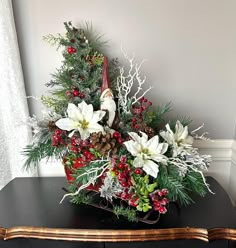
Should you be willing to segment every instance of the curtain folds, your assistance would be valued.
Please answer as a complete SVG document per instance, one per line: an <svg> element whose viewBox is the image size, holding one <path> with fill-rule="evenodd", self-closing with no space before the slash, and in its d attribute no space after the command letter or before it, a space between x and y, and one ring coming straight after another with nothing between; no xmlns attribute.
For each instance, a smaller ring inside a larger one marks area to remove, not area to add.
<svg viewBox="0 0 236 248"><path fill-rule="evenodd" d="M35 174L35 171L26 172L22 169L23 163L23 158L21 154L23 147L30 143L31 137L31 130L22 123L28 119L28 109L24 85L23 75L21 65L18 45L15 27L11 0L1 0L0 3L0 189L6 185L11 180L16 177L31 176Z"/></svg>

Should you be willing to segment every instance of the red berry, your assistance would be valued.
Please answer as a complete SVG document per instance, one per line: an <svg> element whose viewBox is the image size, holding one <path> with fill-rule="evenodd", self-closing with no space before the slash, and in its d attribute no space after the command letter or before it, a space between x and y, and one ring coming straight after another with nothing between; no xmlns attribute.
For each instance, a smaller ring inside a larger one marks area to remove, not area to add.
<svg viewBox="0 0 236 248"><path fill-rule="evenodd" d="M79 96L81 99L85 98L85 95L82 91L79 95Z"/></svg>
<svg viewBox="0 0 236 248"><path fill-rule="evenodd" d="M124 169L124 164L123 163L119 163L117 167L120 169Z"/></svg>
<svg viewBox="0 0 236 248"><path fill-rule="evenodd" d="M125 157L127 156L122 155L120 158L120 162L122 163L126 163L127 158Z"/></svg>
<svg viewBox="0 0 236 248"><path fill-rule="evenodd" d="M79 92L77 89L74 89L72 92L73 96L75 97L79 96L80 93Z"/></svg>
<svg viewBox="0 0 236 248"><path fill-rule="evenodd" d="M136 129L138 129L139 126L137 125L132 126Z"/></svg>
<svg viewBox="0 0 236 248"><path fill-rule="evenodd" d="M123 191L120 197L122 197L120 198L124 200L128 199L129 195L128 193L124 192Z"/></svg>
<svg viewBox="0 0 236 248"><path fill-rule="evenodd" d="M115 175L119 175L119 172L117 171L115 171Z"/></svg>
<svg viewBox="0 0 236 248"><path fill-rule="evenodd" d="M122 180L126 178L126 173L124 171L120 173L118 179Z"/></svg>
<svg viewBox="0 0 236 248"><path fill-rule="evenodd" d="M121 183L122 188L123 187L127 187L127 182L125 181Z"/></svg>
<svg viewBox="0 0 236 248"><path fill-rule="evenodd" d="M138 203L139 198L138 197L134 197L136 198L131 198L133 199L129 200L129 205L135 207L139 204Z"/></svg>
<svg viewBox="0 0 236 248"><path fill-rule="evenodd" d="M144 98L144 102L147 102L149 100L145 99Z"/></svg>
<svg viewBox="0 0 236 248"><path fill-rule="evenodd" d="M116 131L113 133L113 137L117 139L120 138L120 133Z"/></svg>
<svg viewBox="0 0 236 248"><path fill-rule="evenodd" d="M76 51L77 50L73 47L71 46L67 48L68 53L71 54L75 53Z"/></svg>
<svg viewBox="0 0 236 248"><path fill-rule="evenodd" d="M159 191L158 194L161 198L163 195L164 195L162 191Z"/></svg>
<svg viewBox="0 0 236 248"><path fill-rule="evenodd" d="M144 96L140 98L139 101L140 103L144 101L145 97L144 99Z"/></svg>
<svg viewBox="0 0 236 248"><path fill-rule="evenodd" d="M123 139L122 138L118 138L117 140L118 144L122 144L123 143Z"/></svg>
<svg viewBox="0 0 236 248"><path fill-rule="evenodd" d="M134 123L138 121L137 120L136 118L132 118L132 122Z"/></svg>
<svg viewBox="0 0 236 248"><path fill-rule="evenodd" d="M128 168L127 171L130 172L133 170L130 168Z"/></svg>
<svg viewBox="0 0 236 248"><path fill-rule="evenodd" d="M69 95L70 97L72 93L71 92L71 91L67 90L65 94L65 95L69 97Z"/></svg>
<svg viewBox="0 0 236 248"><path fill-rule="evenodd" d="M140 173L141 175L142 171L140 168L136 168L135 170L135 174L139 175Z"/></svg>
<svg viewBox="0 0 236 248"><path fill-rule="evenodd" d="M88 150L84 150L83 153L84 156L88 158L89 157L92 155Z"/></svg>
<svg viewBox="0 0 236 248"><path fill-rule="evenodd" d="M152 104L151 100L150 102L149 100L148 105L151 106Z"/></svg>
<svg viewBox="0 0 236 248"><path fill-rule="evenodd" d="M57 135L61 135L62 131L60 129L56 129L55 134Z"/></svg>
<svg viewBox="0 0 236 248"><path fill-rule="evenodd" d="M162 189L162 193L165 195L169 194L168 193L168 189Z"/></svg>
<svg viewBox="0 0 236 248"><path fill-rule="evenodd" d="M168 202L169 201L165 198L164 197L161 201L162 206L163 205L166 205Z"/></svg>
<svg viewBox="0 0 236 248"><path fill-rule="evenodd" d="M160 206L159 211L161 214L165 214L167 211L167 210L164 206Z"/></svg>

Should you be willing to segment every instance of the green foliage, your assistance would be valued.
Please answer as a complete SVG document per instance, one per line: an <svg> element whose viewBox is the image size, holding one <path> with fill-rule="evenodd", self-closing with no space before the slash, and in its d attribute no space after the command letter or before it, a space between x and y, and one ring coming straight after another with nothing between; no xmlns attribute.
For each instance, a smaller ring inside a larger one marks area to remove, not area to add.
<svg viewBox="0 0 236 248"><path fill-rule="evenodd" d="M169 125L171 129L171 130L175 131L175 127L177 120L179 120L183 126L187 126L191 124L192 120L188 117L184 116L177 116L176 118L169 121Z"/></svg>
<svg viewBox="0 0 236 248"><path fill-rule="evenodd" d="M206 195L207 191L207 189L203 181L202 177L199 173L192 170L190 170L187 175L184 179L184 183L189 190L190 191L203 197Z"/></svg>
<svg viewBox="0 0 236 248"><path fill-rule="evenodd" d="M88 195L84 193L79 193L79 194L72 196L70 202L76 204L88 204L92 202L92 198Z"/></svg>
<svg viewBox="0 0 236 248"><path fill-rule="evenodd" d="M28 158L25 160L24 167L26 170L30 168L31 166L36 167L43 158L47 158L48 159L53 156L54 156L57 158L61 158L62 156L62 150L59 148L53 147L50 140L45 143L39 143L36 145L27 145L23 150L22 154Z"/></svg>
<svg viewBox="0 0 236 248"><path fill-rule="evenodd" d="M187 205L193 202L191 198L188 193L189 189L186 186L183 180L183 177L180 176L178 171L177 168L172 165L168 165L168 166L161 165L160 167L159 165L159 172L157 180L160 188L167 188L169 192L168 197L169 201L177 201L182 205Z"/></svg>
<svg viewBox="0 0 236 248"><path fill-rule="evenodd" d="M129 221L134 222L138 222L138 219L136 211L133 209L132 209L129 207L114 206L113 211L114 215L115 213L118 218L120 217L118 216L123 216L127 218Z"/></svg>
<svg viewBox="0 0 236 248"><path fill-rule="evenodd" d="M144 118L145 122L151 127L155 129L156 128L157 128L160 123L164 121L164 115L171 111L171 104L170 102L166 104L158 106L157 108L146 112Z"/></svg>
<svg viewBox="0 0 236 248"><path fill-rule="evenodd" d="M138 196L138 203L137 210L140 211L146 212L152 208L150 204L149 193L153 192L157 186L157 182L151 183L150 182L148 174L143 177L139 175L135 175L134 173L133 178L133 180L132 181L135 188L135 196Z"/></svg>

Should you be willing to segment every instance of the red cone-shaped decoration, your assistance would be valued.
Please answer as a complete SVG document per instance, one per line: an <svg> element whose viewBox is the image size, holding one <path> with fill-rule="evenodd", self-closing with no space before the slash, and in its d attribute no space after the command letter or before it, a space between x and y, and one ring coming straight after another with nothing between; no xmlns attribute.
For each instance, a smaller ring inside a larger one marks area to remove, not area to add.
<svg viewBox="0 0 236 248"><path fill-rule="evenodd" d="M102 95L102 92L108 88L110 88L110 82L108 72L108 61L107 57L104 57L102 72L102 79L101 92Z"/></svg>

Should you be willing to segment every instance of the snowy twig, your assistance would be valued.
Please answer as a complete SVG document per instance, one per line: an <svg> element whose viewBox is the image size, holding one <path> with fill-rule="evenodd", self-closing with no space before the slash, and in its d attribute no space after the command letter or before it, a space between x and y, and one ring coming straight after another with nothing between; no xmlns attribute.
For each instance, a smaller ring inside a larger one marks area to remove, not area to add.
<svg viewBox="0 0 236 248"><path fill-rule="evenodd" d="M91 161L90 164L93 163L99 162L99 163L103 162L107 162L101 166L97 167L94 167L79 175L77 178L78 179L86 175L90 174L91 176L89 179L89 181L87 183L83 184L78 188L76 192L72 193L65 194L60 202L61 203L62 203L64 199L68 196L73 196L78 195L80 191L86 188L90 185L93 184L93 185L95 184L97 179L102 176L105 171L107 170L110 165L110 160L94 160L96 161ZM91 175L96 174L93 176Z"/></svg>
<svg viewBox="0 0 236 248"><path fill-rule="evenodd" d="M204 125L203 123L202 125L191 132L191 135L195 138L193 139L204 140L211 140L207 137L205 136L208 135L208 132L205 132L200 135L199 135L195 132L198 132L202 127L203 129Z"/></svg>
<svg viewBox="0 0 236 248"><path fill-rule="evenodd" d="M152 87L150 87L142 93L143 88L142 87L146 80L146 77L141 78L140 73L140 69L145 60L144 60L139 64L134 64L134 61L135 57L133 54L132 58L129 57L121 47L122 54L123 53L125 58L129 61L129 64L130 68L126 76L125 73L124 67L119 68L120 72L120 76L118 76L117 80L118 102L118 111L121 112L121 109L125 114L130 113L130 107L139 101L146 93L152 89ZM131 95L130 96L131 91L136 87L136 91Z"/></svg>
<svg viewBox="0 0 236 248"><path fill-rule="evenodd" d="M186 161L184 161L178 158L171 158L170 157L169 162L174 165L180 169L180 171L189 171L187 170L191 169L196 172L200 174L202 178L204 184L210 193L214 194L209 187L209 184L206 183L206 180L202 171L195 166L193 162L192 164L189 160L190 163L189 163ZM207 169L206 167L205 169Z"/></svg>

